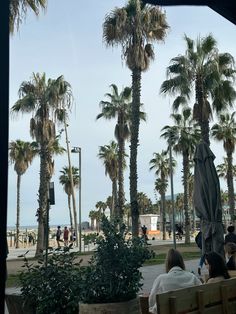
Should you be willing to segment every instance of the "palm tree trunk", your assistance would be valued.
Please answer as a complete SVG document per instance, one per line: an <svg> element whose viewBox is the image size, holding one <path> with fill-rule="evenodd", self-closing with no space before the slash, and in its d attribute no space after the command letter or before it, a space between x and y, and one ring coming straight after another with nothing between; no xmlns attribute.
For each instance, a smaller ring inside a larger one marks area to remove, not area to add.
<svg viewBox="0 0 236 314"><path fill-rule="evenodd" d="M131 134L130 157L130 198L131 206L132 228L132 236L137 237L139 233L139 212L137 198L137 183L138 179L137 170L137 150L139 142L138 135L139 137L139 126L140 120L139 116L140 106L141 82L141 72L138 68L132 71L132 89L133 97L132 102L131 125Z"/></svg>
<svg viewBox="0 0 236 314"><path fill-rule="evenodd" d="M161 195L162 211L162 226L163 236L163 240L166 240L166 216L165 201L165 193L162 192Z"/></svg>
<svg viewBox="0 0 236 314"><path fill-rule="evenodd" d="M20 218L20 187L21 179L21 175L17 174L17 202L16 219L16 248L19 248L19 234Z"/></svg>
<svg viewBox="0 0 236 314"><path fill-rule="evenodd" d="M69 171L69 175L71 187L71 192L73 208L74 220L74 227L76 239L76 245L78 248L78 230L77 219L76 202L75 196L74 185L73 177L71 163L70 154L70 150L68 138L67 125L65 119L64 121L65 133L66 139L67 151L68 161ZM81 239L80 240L81 242Z"/></svg>
<svg viewBox="0 0 236 314"><path fill-rule="evenodd" d="M184 205L185 223L185 242L186 244L190 244L190 225L189 208L189 204L188 202L189 198L188 183L189 165L189 161L188 154L187 152L183 152L183 176L184 194Z"/></svg>
<svg viewBox="0 0 236 314"><path fill-rule="evenodd" d="M124 193L124 177L123 170L124 160L125 144L124 139L121 137L118 142L119 149L118 150L118 183L119 187L118 196L119 216L120 219L123 219L124 211L125 196Z"/></svg>
<svg viewBox="0 0 236 314"><path fill-rule="evenodd" d="M235 198L234 192L233 175L233 161L232 152L227 152L227 160L228 164L227 175L228 195L228 199L230 218L231 216L231 222L234 222L235 218L234 213L235 203L234 196Z"/></svg>
<svg viewBox="0 0 236 314"><path fill-rule="evenodd" d="M207 121L205 117L206 116L206 112L205 114L203 109L207 107L203 105L206 100L204 96L204 92L203 85L202 77L198 76L196 79L195 91L196 95L196 99L198 104L197 113L197 115L195 111L194 116L194 117L199 123L201 130L201 137L203 141L204 141L210 146L209 134L210 130L209 125L209 118Z"/></svg>
<svg viewBox="0 0 236 314"><path fill-rule="evenodd" d="M113 202L114 210L113 214L114 212L114 217L118 218L119 216L119 210L117 196L117 181L118 180L114 179L112 181L112 194Z"/></svg>
<svg viewBox="0 0 236 314"><path fill-rule="evenodd" d="M45 247L45 233L46 215L48 203L48 190L50 179L49 167L48 162L51 158L49 153L48 152L47 148L42 145L40 155L40 176L39 197L38 199L39 207L37 211L38 221L38 234L36 251L35 256L37 257L42 256L43 250Z"/></svg>
<svg viewBox="0 0 236 314"><path fill-rule="evenodd" d="M71 196L72 195L68 194L68 203L69 213L70 219L71 231L73 228L73 220L71 208Z"/></svg>

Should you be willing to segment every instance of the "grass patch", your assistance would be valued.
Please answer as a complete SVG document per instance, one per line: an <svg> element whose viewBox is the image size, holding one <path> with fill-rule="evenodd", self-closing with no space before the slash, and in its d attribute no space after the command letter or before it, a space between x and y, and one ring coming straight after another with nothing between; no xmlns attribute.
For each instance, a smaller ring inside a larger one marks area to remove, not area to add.
<svg viewBox="0 0 236 314"><path fill-rule="evenodd" d="M163 264L165 263L166 253L159 253L161 254L157 254L156 257L153 258L149 260L145 261L144 266L157 265ZM200 252L196 252L195 251L191 252L182 252L182 254L184 261L193 259L197 259L200 258L201 255Z"/></svg>
<svg viewBox="0 0 236 314"><path fill-rule="evenodd" d="M7 277L6 286L7 288L11 287L15 287L20 285L19 276L20 275L9 274Z"/></svg>

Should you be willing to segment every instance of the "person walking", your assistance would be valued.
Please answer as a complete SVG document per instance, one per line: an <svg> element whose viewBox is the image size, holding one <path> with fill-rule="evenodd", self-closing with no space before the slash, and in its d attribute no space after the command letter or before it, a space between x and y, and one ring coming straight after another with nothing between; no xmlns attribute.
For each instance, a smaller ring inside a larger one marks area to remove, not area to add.
<svg viewBox="0 0 236 314"><path fill-rule="evenodd" d="M58 248L60 248L60 240L61 242L60 238L62 233L61 228L59 225L57 228L56 235L56 239Z"/></svg>
<svg viewBox="0 0 236 314"><path fill-rule="evenodd" d="M65 225L63 235L64 242L64 246L67 247L68 246L69 238L69 231L67 227Z"/></svg>

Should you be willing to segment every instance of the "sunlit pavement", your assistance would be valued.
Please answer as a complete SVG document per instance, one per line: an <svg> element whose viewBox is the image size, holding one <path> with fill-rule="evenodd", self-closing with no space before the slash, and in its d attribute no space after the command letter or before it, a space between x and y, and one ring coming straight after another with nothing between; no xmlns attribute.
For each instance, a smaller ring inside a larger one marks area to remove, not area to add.
<svg viewBox="0 0 236 314"><path fill-rule="evenodd" d="M8 260L16 259L20 256L24 254L28 251L30 251L27 253L27 257L34 257L35 254L36 246L30 246L32 247L20 248L19 249L11 248L9 249ZM148 240L148 244L153 245L160 245L171 244L173 243L173 239L161 240L157 239L153 240L149 239L151 240ZM92 251L92 250L96 249L96 246L92 244L90 244L88 248L88 246L84 246L82 242L82 252ZM184 237L182 240L177 240L176 242L178 246L178 243L184 243ZM79 248L74 246L73 251L79 251ZM191 240L194 241L194 239ZM56 249L56 247L53 248Z"/></svg>

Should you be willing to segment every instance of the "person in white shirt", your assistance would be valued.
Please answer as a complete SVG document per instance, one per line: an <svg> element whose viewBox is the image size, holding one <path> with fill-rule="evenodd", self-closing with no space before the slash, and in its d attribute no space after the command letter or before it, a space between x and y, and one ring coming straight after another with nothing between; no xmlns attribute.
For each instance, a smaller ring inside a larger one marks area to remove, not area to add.
<svg viewBox="0 0 236 314"><path fill-rule="evenodd" d="M201 285L201 281L192 273L185 270L185 266L182 255L178 251L174 249L170 249L167 254L165 263L166 267L166 273L158 276L155 280L149 296L149 313L157 313L156 294L192 286Z"/></svg>

